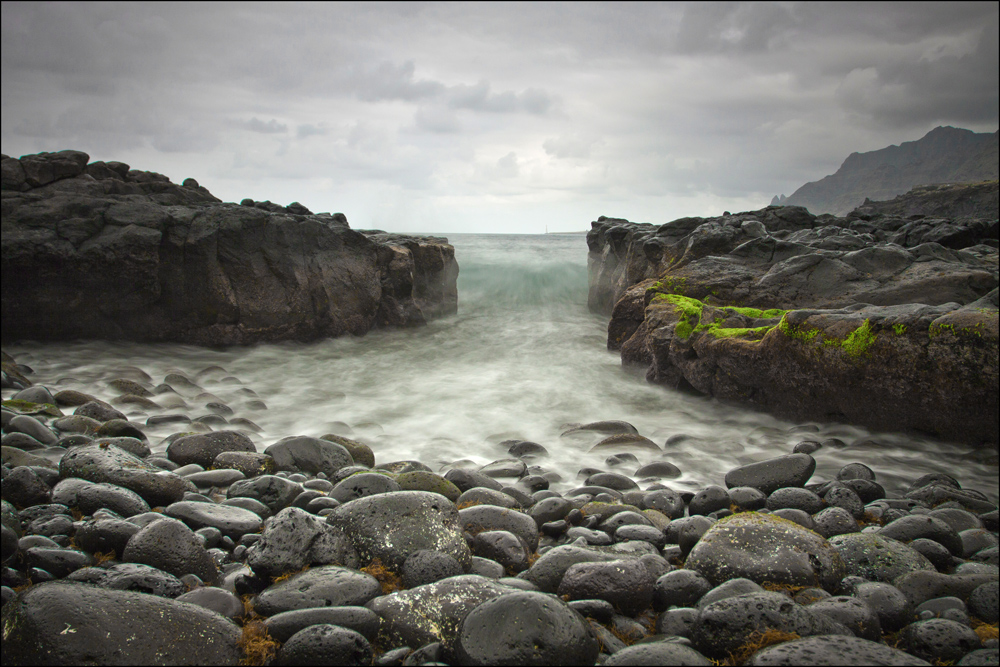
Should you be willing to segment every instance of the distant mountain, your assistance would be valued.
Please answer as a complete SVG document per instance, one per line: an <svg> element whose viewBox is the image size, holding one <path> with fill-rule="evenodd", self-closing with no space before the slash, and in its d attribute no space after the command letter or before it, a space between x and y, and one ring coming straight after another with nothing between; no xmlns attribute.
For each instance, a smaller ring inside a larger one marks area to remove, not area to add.
<svg viewBox="0 0 1000 667"><path fill-rule="evenodd" d="M842 217L867 199L877 201L890 199L919 185L994 180L998 178L998 133L975 133L969 130L946 126L936 128L917 141L907 142L874 151L849 155L835 174L804 185L787 198L783 195L772 198L771 205L802 205L814 214L831 213Z"/></svg>

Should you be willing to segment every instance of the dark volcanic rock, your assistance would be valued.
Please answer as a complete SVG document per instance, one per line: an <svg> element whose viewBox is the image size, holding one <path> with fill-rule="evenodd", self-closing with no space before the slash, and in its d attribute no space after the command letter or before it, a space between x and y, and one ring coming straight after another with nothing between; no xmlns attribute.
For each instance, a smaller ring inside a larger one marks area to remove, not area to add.
<svg viewBox="0 0 1000 667"><path fill-rule="evenodd" d="M84 338L181 341L199 344L243 344L266 340L303 339L364 333L376 326L421 324L429 318L450 314L457 309L457 264L447 239L406 237L381 233L363 234L350 229L344 215L312 214L300 205L243 206L221 202L201 186L174 184L161 175L131 170L122 176L100 162L79 170L84 153L67 151L4 159L2 336L37 339Z"/></svg>
<svg viewBox="0 0 1000 667"><path fill-rule="evenodd" d="M300 630L283 644L279 650L273 664L278 665L370 665L373 658L373 650L366 638L356 631L330 624L317 624Z"/></svg>
<svg viewBox="0 0 1000 667"><path fill-rule="evenodd" d="M641 665L677 665L706 666L714 664L710 660L694 649L674 641L663 640L638 644L621 649L601 664L610 666Z"/></svg>
<svg viewBox="0 0 1000 667"><path fill-rule="evenodd" d="M956 661L971 651L980 647L980 639L974 631L966 625L951 620L935 618L912 623L904 628L901 634L902 643L910 653L926 660L939 662Z"/></svg>
<svg viewBox="0 0 1000 667"><path fill-rule="evenodd" d="M184 501L168 505L164 511L166 515L181 520L194 529L209 527L217 528L225 535L235 540L239 540L245 533L255 533L261 528L262 520L257 514L246 509L218 504L188 501Z"/></svg>
<svg viewBox="0 0 1000 667"><path fill-rule="evenodd" d="M276 466L280 470L313 474L322 472L332 478L342 468L354 465L353 459L348 451L342 445L325 440L306 436L292 436L281 440L265 449L264 453L272 457Z"/></svg>
<svg viewBox="0 0 1000 667"><path fill-rule="evenodd" d="M117 665L136 664L165 665L236 664L243 655L237 644L242 633L236 624L212 611L190 604L139 593L103 589L79 583L51 582L35 586L23 592L10 604L3 607L4 663L48 665L96 664Z"/></svg>
<svg viewBox="0 0 1000 667"><path fill-rule="evenodd" d="M381 594L381 585L373 576L349 568L328 565L313 568L293 575L289 578L271 586L257 596L254 601L254 610L262 616L270 616L287 611L321 607L361 606Z"/></svg>
<svg viewBox="0 0 1000 667"><path fill-rule="evenodd" d="M274 475L262 475L255 478L233 482L227 491L227 498L250 498L266 505L272 512L276 513L289 506L303 489L301 485L288 479Z"/></svg>
<svg viewBox="0 0 1000 667"><path fill-rule="evenodd" d="M168 445L166 452L169 459L182 466L194 463L207 468L215 462L217 456L224 452L257 452L254 444L250 438L243 434L236 431L217 431L210 433L188 435L178 438Z"/></svg>
<svg viewBox="0 0 1000 667"><path fill-rule="evenodd" d="M167 505L180 500L186 491L196 491L194 485L173 474L148 463L123 450L113 446L103 448L99 445L87 445L69 450L59 461L60 476L64 478L75 477L97 483L109 483L132 490L144 499L151 506Z"/></svg>
<svg viewBox="0 0 1000 667"><path fill-rule="evenodd" d="M920 553L899 541L878 534L862 533L833 536L829 539L830 543L839 553L845 563L848 575L861 576L868 580L890 583L908 572L919 570L934 570L934 566Z"/></svg>
<svg viewBox="0 0 1000 667"><path fill-rule="evenodd" d="M599 647L583 617L560 600L550 595L536 592L513 592L480 604L467 615L462 623L455 651L457 664L488 665L516 664L523 665L560 665L593 664L597 659Z"/></svg>
<svg viewBox="0 0 1000 667"><path fill-rule="evenodd" d="M477 575L462 575L444 579L438 582L378 597L365 605L382 619L378 643L382 646L421 646L438 641L452 645L457 638L460 624L471 611L483 602L516 590Z"/></svg>
<svg viewBox="0 0 1000 667"><path fill-rule="evenodd" d="M434 550L451 555L466 569L471 564L471 552L462 534L459 514L452 502L438 494L420 491L399 491L363 497L343 504L333 509L326 519L330 525L343 531L351 541L363 564L378 557L384 566L395 572L399 572L408 556L415 551L426 549ZM534 521L524 515L533 527Z"/></svg>
<svg viewBox="0 0 1000 667"><path fill-rule="evenodd" d="M727 473L725 479L728 488L741 487L750 487L769 495L778 489L786 487L803 487L815 471L816 463L812 456L805 454L792 454L737 467Z"/></svg>
<svg viewBox="0 0 1000 667"><path fill-rule="evenodd" d="M216 566L198 536L187 526L179 520L164 517L147 525L130 538L122 554L123 561L148 565L180 577L187 574L194 574L204 581L213 584L218 574Z"/></svg>
<svg viewBox="0 0 1000 667"><path fill-rule="evenodd" d="M370 642L376 639L380 623L378 615L364 606L339 606L337 607L315 607L281 612L268 618L264 622L269 634L277 641L284 642L301 629L319 624L331 624L347 628L360 633Z"/></svg>
<svg viewBox="0 0 1000 667"><path fill-rule="evenodd" d="M248 549L246 562L258 575L274 577L301 569L308 564L326 565L330 564L354 567L359 565L358 556L347 537L321 519L299 508L288 507L269 519L266 523L260 539Z"/></svg>
<svg viewBox="0 0 1000 667"><path fill-rule="evenodd" d="M792 522L768 515L742 513L720 520L707 531L689 554L685 567L698 571L710 582L716 585L735 577L744 577L760 583L769 582L797 586L819 586L832 592L836 592L845 573L845 565L838 552L822 537Z"/></svg>
<svg viewBox="0 0 1000 667"><path fill-rule="evenodd" d="M918 666L931 664L902 651L888 646L882 643L855 637L833 636L812 636L798 639L765 648L754 654L746 664L761 667L771 667L805 665L828 666L852 665Z"/></svg>
<svg viewBox="0 0 1000 667"><path fill-rule="evenodd" d="M527 514L508 508L491 505L477 505L463 509L458 512L460 522L464 530L468 531L474 535L486 531L509 531L524 540L530 550L534 551L538 545L538 528L534 520Z"/></svg>
<svg viewBox="0 0 1000 667"><path fill-rule="evenodd" d="M557 592L560 596L568 596L569 600L600 599L608 601L626 615L635 616L652 604L654 579L644 564L639 559L604 562L584 562L573 565L567 569L559 585Z"/></svg>

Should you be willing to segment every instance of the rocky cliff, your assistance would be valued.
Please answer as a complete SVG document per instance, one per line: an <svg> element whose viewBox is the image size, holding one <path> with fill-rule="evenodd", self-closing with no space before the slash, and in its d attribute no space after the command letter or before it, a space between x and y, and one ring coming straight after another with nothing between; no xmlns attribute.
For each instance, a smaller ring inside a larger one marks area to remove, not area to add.
<svg viewBox="0 0 1000 667"><path fill-rule="evenodd" d="M937 127L919 140L864 153L852 153L834 174L804 185L787 198L781 197L772 200L772 204L804 206L814 214L830 213L843 216L866 200L884 200L905 193L915 186L936 183L972 182L998 179L998 133L978 133L952 127Z"/></svg>
<svg viewBox="0 0 1000 667"><path fill-rule="evenodd" d="M268 202L223 203L191 178L177 185L161 174L134 170L120 162L89 162L89 156L76 150L11 158L2 155L2 338L27 338L40 340L86 338L171 341L218 345L363 334L375 326L410 326L457 311L457 264L447 239L408 237L351 230L343 214L313 213L297 202L285 207Z"/></svg>
<svg viewBox="0 0 1000 667"><path fill-rule="evenodd" d="M588 235L591 309L610 315L607 347L621 351L623 363L645 366L649 381L752 404L787 418L845 421L883 430L914 430L975 444L997 445L998 325L998 225L995 206L992 219L896 215L862 207L843 218L815 216L802 207L768 207L762 210L709 218L686 218L657 226L601 217Z"/></svg>

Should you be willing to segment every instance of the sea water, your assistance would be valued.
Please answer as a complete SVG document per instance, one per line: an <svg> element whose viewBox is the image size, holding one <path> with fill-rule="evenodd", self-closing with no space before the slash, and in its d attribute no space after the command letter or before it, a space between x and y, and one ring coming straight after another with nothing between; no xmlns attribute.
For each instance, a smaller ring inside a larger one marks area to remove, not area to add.
<svg viewBox="0 0 1000 667"><path fill-rule="evenodd" d="M196 381L211 397L177 386L188 408L153 409L119 408L139 424L152 415L182 412L193 418L210 412L204 405L216 397L235 411L228 418L248 418L261 429L252 435L259 450L286 436L337 433L370 445L378 463L417 459L439 472L453 466L479 466L508 456L508 440L527 440L543 445L549 454L529 461L560 476L550 487L561 492L582 484L585 468L632 474L640 465L664 459L681 469L680 477L658 480L678 490L696 490L710 484L724 485L724 474L735 466L790 453L799 441L838 439L844 446L826 446L814 453L818 467L812 481L834 479L841 466L854 461L867 464L890 493L901 494L920 474L942 472L998 501L996 460L964 446L911 435L879 433L843 424L787 422L755 410L646 383L642 371L622 369L618 353L606 350L607 318L587 311L587 247L583 234L511 235L451 234L460 268L458 313L414 329L372 331L366 335L301 343L279 343L219 349L186 345L107 342L19 343L5 348L35 371L32 380L54 389L77 388L109 401L116 395L107 382L142 370L158 385L168 373L179 372ZM572 426L603 420L625 420L662 449L631 449L638 461L609 466L609 450L589 451L600 437L562 436ZM154 452L164 450L163 438L187 427L176 424L146 428ZM656 479L639 480L644 488Z"/></svg>

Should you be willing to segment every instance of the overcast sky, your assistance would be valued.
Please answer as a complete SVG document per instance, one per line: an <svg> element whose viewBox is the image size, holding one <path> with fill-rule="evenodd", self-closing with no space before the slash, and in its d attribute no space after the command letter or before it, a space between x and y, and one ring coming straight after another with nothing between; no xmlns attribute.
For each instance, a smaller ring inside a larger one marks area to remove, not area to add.
<svg viewBox="0 0 1000 667"><path fill-rule="evenodd" d="M71 148L88 152L93 160L121 160L138 169L162 172L176 182L192 176L223 200L299 201L314 211L344 212L353 227L412 232L525 232L585 230L600 214L659 224L686 215L706 216L765 207L772 197L834 172L848 154L917 139L940 124L993 133L998 127L998 3L808 3L330 4L6 3L2 3L2 152L12 156Z"/></svg>

